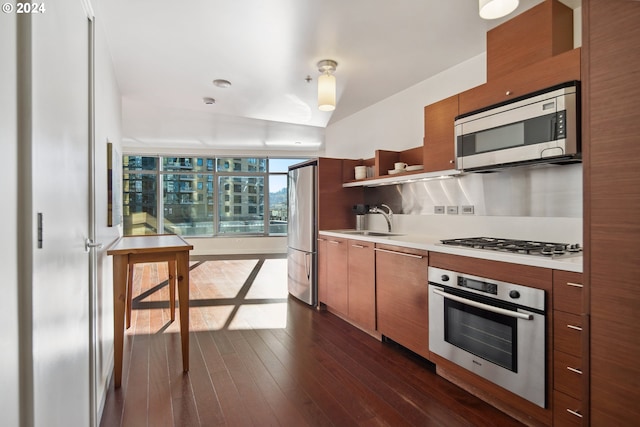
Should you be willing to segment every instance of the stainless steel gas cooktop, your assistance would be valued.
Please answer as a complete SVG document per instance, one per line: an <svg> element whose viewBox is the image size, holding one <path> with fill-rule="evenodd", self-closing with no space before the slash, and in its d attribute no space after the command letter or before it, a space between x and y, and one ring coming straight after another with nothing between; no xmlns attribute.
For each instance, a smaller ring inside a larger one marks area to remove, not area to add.
<svg viewBox="0 0 640 427"><path fill-rule="evenodd" d="M509 239L486 237L473 237L471 238L461 238L440 240L442 244L446 245L498 251L555 258L580 255L582 249L579 244L572 244Z"/></svg>

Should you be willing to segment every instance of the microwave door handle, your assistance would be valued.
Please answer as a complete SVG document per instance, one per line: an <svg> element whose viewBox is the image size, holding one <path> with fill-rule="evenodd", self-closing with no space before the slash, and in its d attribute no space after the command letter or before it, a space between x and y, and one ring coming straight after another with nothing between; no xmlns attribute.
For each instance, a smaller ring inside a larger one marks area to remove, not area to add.
<svg viewBox="0 0 640 427"><path fill-rule="evenodd" d="M504 309L486 304L478 302L454 295L446 293L438 289L431 289L434 293L445 298L465 304L486 310L494 313L501 314L511 317L527 320L532 320L534 315L530 314L522 313Z"/></svg>

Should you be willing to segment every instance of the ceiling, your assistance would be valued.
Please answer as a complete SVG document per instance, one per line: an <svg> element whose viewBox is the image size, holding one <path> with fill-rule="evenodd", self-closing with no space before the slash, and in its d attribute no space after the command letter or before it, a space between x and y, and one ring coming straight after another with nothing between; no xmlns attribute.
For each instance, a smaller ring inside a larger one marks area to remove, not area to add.
<svg viewBox="0 0 640 427"><path fill-rule="evenodd" d="M260 150L283 149L291 150L320 149L324 139L324 127L485 51L485 34L487 30L542 0L521 0L519 8L506 19L486 21L478 17L478 0L193 0L186 2L159 0L102 0L99 5L98 14L105 32L122 98L123 146L127 148ZM333 112L322 112L317 109L317 61L331 58L339 63L335 73L338 88L337 107ZM228 89L213 86L213 79L227 79L233 84ZM215 105L204 105L203 97L215 98Z"/></svg>

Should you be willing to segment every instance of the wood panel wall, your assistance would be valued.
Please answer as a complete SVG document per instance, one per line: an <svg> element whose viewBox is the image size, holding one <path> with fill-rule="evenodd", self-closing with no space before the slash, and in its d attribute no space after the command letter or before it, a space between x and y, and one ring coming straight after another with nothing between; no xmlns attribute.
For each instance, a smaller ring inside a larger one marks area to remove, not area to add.
<svg viewBox="0 0 640 427"><path fill-rule="evenodd" d="M640 323L640 57L640 2L628 0L583 0L583 117L585 244L585 270L590 308L590 424L594 426L637 425L640 418L640 334L638 330Z"/></svg>

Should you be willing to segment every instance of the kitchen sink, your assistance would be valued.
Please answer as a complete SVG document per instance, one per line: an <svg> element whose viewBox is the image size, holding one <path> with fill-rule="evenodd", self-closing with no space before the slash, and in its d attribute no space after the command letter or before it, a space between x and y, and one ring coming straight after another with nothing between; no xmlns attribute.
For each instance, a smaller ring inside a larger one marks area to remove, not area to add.
<svg viewBox="0 0 640 427"><path fill-rule="evenodd" d="M341 233L354 235L371 236L380 236L384 237L389 236L402 236L403 234L389 232L373 231L367 230L345 230L339 232Z"/></svg>

